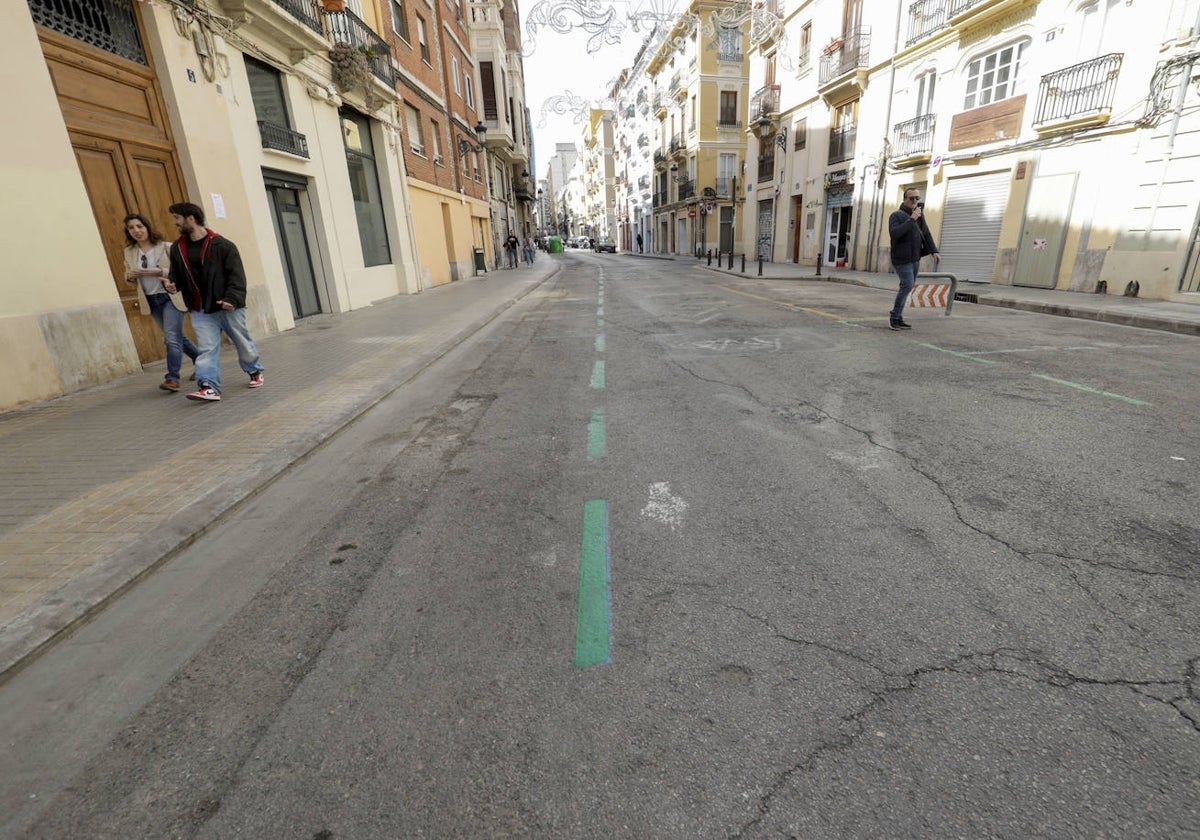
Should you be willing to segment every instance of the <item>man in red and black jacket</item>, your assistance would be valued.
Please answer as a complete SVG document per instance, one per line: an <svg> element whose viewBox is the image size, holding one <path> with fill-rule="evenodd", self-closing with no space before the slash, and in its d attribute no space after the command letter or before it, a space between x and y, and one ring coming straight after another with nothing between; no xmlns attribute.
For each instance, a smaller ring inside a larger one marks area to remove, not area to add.
<svg viewBox="0 0 1200 840"><path fill-rule="evenodd" d="M163 283L170 293L179 290L189 308L199 354L195 361L198 391L186 394L187 398L199 401L217 401L221 400L220 334L226 332L237 351L239 364L250 377L248 388L260 388L263 383L263 368L254 342L247 329L245 309L246 297L246 277L238 249L232 242L204 226L204 211L198 206L189 202L170 205L169 210L181 236L170 248L169 280Z"/></svg>

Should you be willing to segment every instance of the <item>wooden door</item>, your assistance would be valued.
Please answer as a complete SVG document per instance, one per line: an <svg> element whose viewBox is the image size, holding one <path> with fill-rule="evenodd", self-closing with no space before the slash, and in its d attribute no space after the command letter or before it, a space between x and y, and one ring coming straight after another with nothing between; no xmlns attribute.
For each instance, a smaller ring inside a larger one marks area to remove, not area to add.
<svg viewBox="0 0 1200 840"><path fill-rule="evenodd" d="M122 144L105 138L86 136L72 132L71 140L84 184L108 262L109 269L138 354L143 363L162 359L166 352L162 342L162 333L148 312L139 311L137 286L125 282L125 229L120 222L128 212L139 212L148 218L161 235L172 240L174 231L167 209L173 202L172 191L161 176L157 176L153 167L130 167L130 157L136 160L140 150L122 149ZM163 229L163 217L168 222L169 230ZM162 208L156 212L149 208Z"/></svg>
<svg viewBox="0 0 1200 840"><path fill-rule="evenodd" d="M125 312L133 342L143 364L165 357L164 338L149 314L139 311L136 287L124 282L123 250L125 243L122 219L130 212L143 213L163 237L174 240L177 233L166 210L172 203L187 199L162 99L152 68L108 53L57 32L38 27L42 47L109 264L110 273Z"/></svg>

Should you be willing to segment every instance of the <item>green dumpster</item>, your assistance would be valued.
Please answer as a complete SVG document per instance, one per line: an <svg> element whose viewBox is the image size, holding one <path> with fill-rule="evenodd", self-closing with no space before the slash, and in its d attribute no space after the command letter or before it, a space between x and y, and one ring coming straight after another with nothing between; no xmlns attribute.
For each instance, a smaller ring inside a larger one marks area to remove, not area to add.
<svg viewBox="0 0 1200 840"><path fill-rule="evenodd" d="M547 249L549 253L563 253L564 250L562 241L560 237L556 235L549 237Z"/></svg>

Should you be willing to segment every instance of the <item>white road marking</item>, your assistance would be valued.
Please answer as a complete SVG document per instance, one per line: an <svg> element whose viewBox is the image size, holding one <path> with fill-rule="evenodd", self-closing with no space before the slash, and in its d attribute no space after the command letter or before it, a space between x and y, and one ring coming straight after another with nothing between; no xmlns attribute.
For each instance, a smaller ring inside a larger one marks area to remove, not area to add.
<svg viewBox="0 0 1200 840"><path fill-rule="evenodd" d="M683 517L688 507L688 503L670 492L670 485L666 482L659 482L650 485L650 493L648 502L641 512L642 516L669 526L673 531L682 526Z"/></svg>

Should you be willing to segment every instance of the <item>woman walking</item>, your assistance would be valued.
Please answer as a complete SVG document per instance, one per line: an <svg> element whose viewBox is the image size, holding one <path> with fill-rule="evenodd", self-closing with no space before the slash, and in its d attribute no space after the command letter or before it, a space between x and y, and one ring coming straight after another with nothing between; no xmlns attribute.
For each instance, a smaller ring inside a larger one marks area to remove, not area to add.
<svg viewBox="0 0 1200 840"><path fill-rule="evenodd" d="M183 328L187 308L180 294L169 295L161 282L168 276L169 260L169 243L162 239L145 216L133 212L123 219L127 245L124 250L125 278L128 283L137 285L140 310L152 316L164 334L167 370L159 389L176 393L180 388L180 370L183 354L187 355L194 363L198 353L196 346L184 333Z"/></svg>

